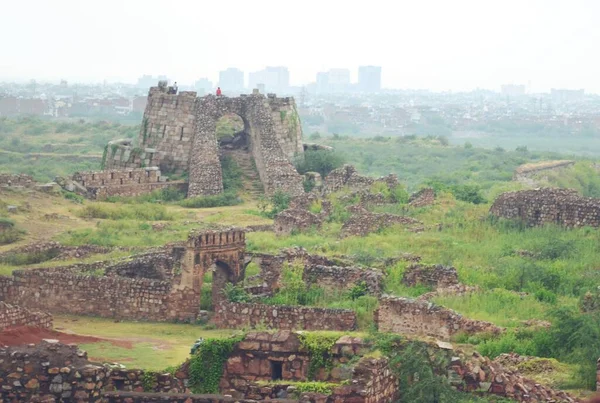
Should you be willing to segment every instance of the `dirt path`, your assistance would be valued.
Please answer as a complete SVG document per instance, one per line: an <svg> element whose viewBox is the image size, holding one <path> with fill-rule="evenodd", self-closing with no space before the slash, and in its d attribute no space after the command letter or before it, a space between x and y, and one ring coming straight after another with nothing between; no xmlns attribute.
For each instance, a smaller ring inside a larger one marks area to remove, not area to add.
<svg viewBox="0 0 600 403"><path fill-rule="evenodd" d="M0 345L13 346L28 344L36 344L40 342L44 339L56 339L65 344L75 344L107 342L119 347L131 349L133 345L132 341L124 340L106 339L90 336L86 336L61 332L54 330L31 327L16 327L0 332Z"/></svg>

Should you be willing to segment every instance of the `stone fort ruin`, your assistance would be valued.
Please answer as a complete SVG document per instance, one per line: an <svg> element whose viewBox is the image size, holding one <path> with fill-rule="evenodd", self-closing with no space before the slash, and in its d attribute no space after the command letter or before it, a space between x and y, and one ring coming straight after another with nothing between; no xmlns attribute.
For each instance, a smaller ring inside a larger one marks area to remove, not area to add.
<svg viewBox="0 0 600 403"><path fill-rule="evenodd" d="M197 97L195 92L168 93L166 83L159 81L159 86L150 88L138 140L139 147L133 147L129 140L112 141L107 147L103 160L103 169L113 170L150 167L159 167L162 172L189 172L188 196L213 195L223 192L223 182L219 157L222 150L216 134L217 121L225 115L238 115L243 122L244 128L228 142L228 148L238 151L235 155L243 159L253 161L265 191L268 195L279 189L293 195L303 194L302 179L293 166L292 159L297 155L303 153L302 130L294 99L290 97L278 98L273 94L263 95L255 91L251 95L243 94L238 97L213 96Z"/></svg>

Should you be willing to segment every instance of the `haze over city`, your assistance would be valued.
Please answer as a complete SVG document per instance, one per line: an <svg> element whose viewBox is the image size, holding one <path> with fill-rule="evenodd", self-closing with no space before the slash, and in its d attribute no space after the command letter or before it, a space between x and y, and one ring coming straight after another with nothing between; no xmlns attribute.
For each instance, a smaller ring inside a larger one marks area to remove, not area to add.
<svg viewBox="0 0 600 403"><path fill-rule="evenodd" d="M77 82L119 81L133 83L143 74L164 75L187 85L204 76L217 83L220 70L235 66L247 74L270 66L286 66L290 71L290 85L299 86L314 82L317 72L338 68L350 69L352 82L356 82L358 65L382 66L382 88L392 88L467 91L479 88L498 90L503 83L526 84L529 92L547 92L552 88L585 89L586 93L600 93L600 80L597 76L598 57L594 46L600 38L594 19L600 14L600 3L591 0L565 1L451 1L392 2L376 0L368 3L310 0L294 5L271 1L193 2L126 1L81 2L76 0L44 1L27 0L4 4L6 19L0 27L4 56L0 61L0 81L47 80Z"/></svg>

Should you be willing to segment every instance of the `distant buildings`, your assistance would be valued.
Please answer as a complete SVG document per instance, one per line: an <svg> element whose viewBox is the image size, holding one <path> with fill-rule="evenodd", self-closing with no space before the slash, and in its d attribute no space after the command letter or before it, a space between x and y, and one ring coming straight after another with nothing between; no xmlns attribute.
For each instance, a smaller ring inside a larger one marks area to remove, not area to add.
<svg viewBox="0 0 600 403"><path fill-rule="evenodd" d="M358 87L359 91L366 92L379 92L381 89L381 66L360 66L358 70Z"/></svg>
<svg viewBox="0 0 600 403"><path fill-rule="evenodd" d="M155 77L151 75L142 75L144 76L138 78L136 87L137 86L139 88L148 89L153 86L157 85L158 81L168 81L168 79L166 75L160 75Z"/></svg>
<svg viewBox="0 0 600 403"><path fill-rule="evenodd" d="M525 94L525 85L506 84L501 86L501 92L503 95L512 96L520 96Z"/></svg>
<svg viewBox="0 0 600 403"><path fill-rule="evenodd" d="M269 66L262 70L255 72L249 73L249 85L250 89L259 88L262 84L264 87L264 91L278 93L283 93L288 91L290 86L289 73L288 68L283 66L273 67Z"/></svg>
<svg viewBox="0 0 600 403"><path fill-rule="evenodd" d="M584 90L582 89L577 90L561 89L557 89L551 88L551 97L554 102L558 103L562 103L578 101L582 100L584 97Z"/></svg>
<svg viewBox="0 0 600 403"><path fill-rule="evenodd" d="M240 92L244 90L244 73L240 70L236 68L229 68L225 70L219 72L219 82L218 86L221 87L222 91L225 93Z"/></svg>
<svg viewBox="0 0 600 403"><path fill-rule="evenodd" d="M351 89L350 78L350 71L347 69L343 69L331 69L327 72L323 72L317 73L316 82L316 89L317 93L336 93L347 92Z"/></svg>
<svg viewBox="0 0 600 403"><path fill-rule="evenodd" d="M206 78L201 78L195 82L194 85L194 89L197 93L199 95L204 95L212 91L213 87L213 83L209 80Z"/></svg>

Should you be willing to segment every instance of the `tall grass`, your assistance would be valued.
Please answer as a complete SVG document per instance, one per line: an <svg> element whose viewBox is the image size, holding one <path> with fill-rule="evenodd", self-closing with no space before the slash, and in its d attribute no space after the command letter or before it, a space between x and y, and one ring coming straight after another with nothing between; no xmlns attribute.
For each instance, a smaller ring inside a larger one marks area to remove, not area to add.
<svg viewBox="0 0 600 403"><path fill-rule="evenodd" d="M142 220L155 221L172 220L176 217L173 213L168 211L166 207L154 204L144 203L145 204L119 206L104 204L89 204L77 212L80 217L90 219L130 220Z"/></svg>

